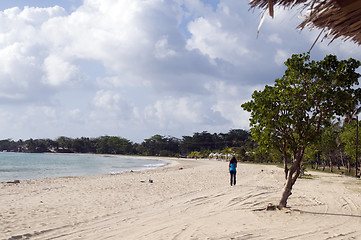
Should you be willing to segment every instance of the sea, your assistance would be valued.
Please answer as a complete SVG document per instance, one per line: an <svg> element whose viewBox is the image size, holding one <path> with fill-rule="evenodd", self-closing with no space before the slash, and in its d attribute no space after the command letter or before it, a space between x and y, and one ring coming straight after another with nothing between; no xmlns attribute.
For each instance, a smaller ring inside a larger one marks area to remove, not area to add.
<svg viewBox="0 0 361 240"><path fill-rule="evenodd" d="M166 166L168 163L160 160L122 156L87 154L62 154L40 153L24 153L0 152L0 182L9 181L59 177L92 175L101 174L119 174L128 171L150 169Z"/></svg>

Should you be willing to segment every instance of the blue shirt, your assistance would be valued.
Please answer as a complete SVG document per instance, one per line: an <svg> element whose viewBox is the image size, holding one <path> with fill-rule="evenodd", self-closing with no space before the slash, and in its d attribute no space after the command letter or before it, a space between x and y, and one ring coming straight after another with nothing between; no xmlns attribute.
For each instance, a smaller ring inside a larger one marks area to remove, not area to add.
<svg viewBox="0 0 361 240"><path fill-rule="evenodd" d="M230 163L230 171L236 171L236 164L234 163Z"/></svg>

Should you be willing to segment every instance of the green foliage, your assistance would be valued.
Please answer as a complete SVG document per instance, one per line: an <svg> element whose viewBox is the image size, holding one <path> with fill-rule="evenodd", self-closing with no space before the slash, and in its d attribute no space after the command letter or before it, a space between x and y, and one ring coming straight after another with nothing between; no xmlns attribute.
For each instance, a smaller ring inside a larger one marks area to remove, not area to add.
<svg viewBox="0 0 361 240"><path fill-rule="evenodd" d="M321 152L319 149L320 149L317 144L313 143L315 144L311 144L308 148L307 146L304 157L304 164L310 164L311 168L315 168L315 164L317 167L319 163L320 164L319 160ZM315 143L319 143L321 142L317 142Z"/></svg>
<svg viewBox="0 0 361 240"><path fill-rule="evenodd" d="M174 156L179 153L179 139L172 137L167 137L159 135L155 135L148 139L145 139L138 149L138 152L144 155L159 156Z"/></svg>
<svg viewBox="0 0 361 240"><path fill-rule="evenodd" d="M118 137L112 136L104 136L95 140L96 144L95 143L96 149L96 153L105 154L109 153L112 154L127 154L131 153L132 149L132 145L130 141L126 139Z"/></svg>
<svg viewBox="0 0 361 240"><path fill-rule="evenodd" d="M19 151L28 152L48 152L73 153L88 153L111 154L131 154L146 155L150 156L183 157L195 151L199 152L198 157L207 158L211 152L223 152L223 149L226 149L225 153L229 151L233 153L238 152L244 157L246 149L250 148L255 144L249 139L250 133L246 131L238 129L231 129L228 133L212 134L206 132L196 133L192 136L184 136L182 140L168 136L155 135L148 139L145 139L141 144L133 143L126 139L115 136L103 136L96 138L88 138L84 137L73 139L68 137L62 136L55 140L45 139L29 139L24 142L20 140L16 142L10 139L0 140L0 151L11 151L15 152Z"/></svg>
<svg viewBox="0 0 361 240"><path fill-rule="evenodd" d="M274 86L266 86L263 91L255 91L252 96L252 100L242 105L245 110L251 112L250 125L253 139L259 143L261 149L278 149L281 151L286 149L292 153L294 158L301 153L304 148L317 140L320 135L320 130L324 127L330 125L331 120L336 116L341 116L351 111L358 103L360 99L360 90L353 87L358 84L359 74L354 71L360 66L360 62L353 59L338 61L336 56L330 55L326 56L324 60L318 61L311 61L309 55L303 54L301 55L294 55L285 62L287 69L284 75L281 79L276 79Z"/></svg>
<svg viewBox="0 0 361 240"><path fill-rule="evenodd" d="M0 140L0 151L18 151L19 146L20 147L18 143L10 139L3 139L5 140ZM22 145L22 140L20 140L19 141Z"/></svg>
<svg viewBox="0 0 361 240"><path fill-rule="evenodd" d="M36 153L46 152L49 151L46 145L46 140L41 139L37 139L33 140L34 139L29 139L30 140L26 141L27 143L27 144L29 151Z"/></svg>
<svg viewBox="0 0 361 240"><path fill-rule="evenodd" d="M235 147L242 147L240 146L249 147L253 146L252 140L251 142L249 138L251 134L247 131L239 129L232 129L227 133L211 134L206 131L200 133L196 133L192 136L184 136L180 142L179 149L181 153L188 154L194 151L204 152L206 151L210 152L215 151L219 152L224 149Z"/></svg>
<svg viewBox="0 0 361 240"><path fill-rule="evenodd" d="M319 140L323 129L328 127L336 116L348 114L357 106L361 98L360 90L353 87L358 84L359 74L354 71L360 66L360 62L353 59L338 61L336 56L329 55L320 61L311 61L309 55L304 54L300 55L294 55L285 62L287 69L282 79L275 79L275 86L266 86L263 91L255 91L252 96L252 100L242 105L243 108L251 113L250 125L253 139L258 142L263 152L270 149L278 149L283 155L286 182L279 205L285 208L293 186L302 171L302 161L306 148ZM287 155L290 151L292 155L292 165L288 169L287 162ZM332 160L328 154L329 162L332 170ZM326 145L331 145L331 142Z"/></svg>
<svg viewBox="0 0 361 240"><path fill-rule="evenodd" d="M280 152L274 149L269 149L266 151L262 148L259 147L254 149L251 155L248 159L246 157L245 160L257 163L281 163L282 161L282 156Z"/></svg>
<svg viewBox="0 0 361 240"><path fill-rule="evenodd" d="M197 151L195 151L191 152L188 156L188 157L193 158L201 158L202 157L201 153Z"/></svg>
<svg viewBox="0 0 361 240"><path fill-rule="evenodd" d="M350 159L352 163L355 163L356 155L356 129L356 121L352 121L352 122L344 124L342 128L342 130L340 134L341 141L345 144L344 151L347 155L351 157L351 159ZM359 122L359 128L358 137L359 143L361 140L361 131L360 124ZM358 154L359 152L360 148L359 150L358 148Z"/></svg>

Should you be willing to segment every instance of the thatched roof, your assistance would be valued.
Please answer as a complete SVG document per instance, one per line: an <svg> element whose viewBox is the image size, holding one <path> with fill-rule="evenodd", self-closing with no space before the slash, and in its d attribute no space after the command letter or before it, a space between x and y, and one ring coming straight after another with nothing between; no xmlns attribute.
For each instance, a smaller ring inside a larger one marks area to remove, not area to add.
<svg viewBox="0 0 361 240"><path fill-rule="evenodd" d="M332 37L331 43L335 38L342 38L342 40L350 40L360 45L361 43L361 0L251 0L250 3L251 8L260 8L269 11L269 14L273 17L274 13L273 8L278 5L288 8L292 8L299 5L301 11L306 13L306 19L297 27L301 29L307 27L315 27L322 30L326 30L323 37Z"/></svg>

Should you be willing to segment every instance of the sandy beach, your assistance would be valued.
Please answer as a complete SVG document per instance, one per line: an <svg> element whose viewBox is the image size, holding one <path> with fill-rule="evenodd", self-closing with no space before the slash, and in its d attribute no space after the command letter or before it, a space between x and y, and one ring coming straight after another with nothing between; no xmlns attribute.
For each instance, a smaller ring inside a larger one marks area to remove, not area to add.
<svg viewBox="0 0 361 240"><path fill-rule="evenodd" d="M274 166L243 164L238 165L237 186L229 186L228 162L208 160L169 159L172 163L166 167L159 169L131 172L115 175L103 175L80 177L69 177L22 181L18 184L0 182L0 239L185 239L361 239L361 180L333 174L311 172L313 179L298 179L294 187L293 193L288 202L289 208L275 211L258 211L270 203L277 204L280 198L284 181L283 169Z"/></svg>

